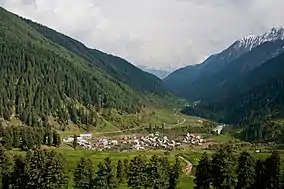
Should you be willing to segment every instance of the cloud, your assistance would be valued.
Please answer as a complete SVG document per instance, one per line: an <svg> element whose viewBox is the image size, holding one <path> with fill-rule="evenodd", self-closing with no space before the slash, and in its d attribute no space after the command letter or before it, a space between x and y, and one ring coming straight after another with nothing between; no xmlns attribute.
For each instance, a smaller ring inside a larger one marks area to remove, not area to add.
<svg viewBox="0 0 284 189"><path fill-rule="evenodd" d="M198 63L211 54L221 51L237 39L250 34L261 34L275 26L283 26L284 8L284 0L236 0L120 0L85 0L81 1L75 0L0 0L0 5L13 12L46 25L75 38L81 41L90 47L96 48L104 51L124 57L134 64L164 69L181 67L181 66Z"/></svg>

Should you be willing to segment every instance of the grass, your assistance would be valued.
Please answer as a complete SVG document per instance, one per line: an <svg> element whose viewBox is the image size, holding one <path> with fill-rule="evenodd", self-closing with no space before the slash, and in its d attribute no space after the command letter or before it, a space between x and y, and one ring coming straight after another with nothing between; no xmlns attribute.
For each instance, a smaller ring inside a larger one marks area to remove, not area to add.
<svg viewBox="0 0 284 189"><path fill-rule="evenodd" d="M77 163L82 157L88 158L93 162L95 169L98 164L98 163L103 161L105 157L110 157L113 163L116 164L119 160L123 160L126 158L131 159L135 157L135 156L142 155L149 159L154 155L163 156L167 157L169 159L170 163L174 163L176 157L175 155L179 153L177 152L172 152L165 154L164 151L158 151L160 150L152 151L147 151L143 152L139 151L134 151L121 153L117 152L99 152L87 150L83 150L81 149L75 150L68 146L63 144L60 148L56 149L55 150L63 155L66 159L68 165L68 169L71 177L73 172L76 167ZM193 186L192 178L189 176L183 175L180 180L178 187L179 189L192 188L189 186ZM69 188L71 189L73 184L73 182L70 178L69 184ZM119 189L125 189L128 187L124 184L119 187ZM182 167L183 167L187 166L185 162L181 162Z"/></svg>
<svg viewBox="0 0 284 189"><path fill-rule="evenodd" d="M101 116L100 119L100 124L92 129L89 133L91 133L95 136L102 136L100 135L108 136L121 135L122 133L118 131L123 131L123 134L144 134L148 132L144 129L152 125L152 128L156 126L161 127L163 124L165 130L176 128L184 126L201 127L203 125L200 118L188 116L181 114L176 114L173 110L164 108L145 108L138 114L132 115L126 114L128 115L120 115L117 111L113 110L110 118L106 119ZM85 130L78 130L73 130L62 132L60 133L62 137L71 136L75 134L86 133L88 132ZM125 131L129 129L136 129L133 131Z"/></svg>

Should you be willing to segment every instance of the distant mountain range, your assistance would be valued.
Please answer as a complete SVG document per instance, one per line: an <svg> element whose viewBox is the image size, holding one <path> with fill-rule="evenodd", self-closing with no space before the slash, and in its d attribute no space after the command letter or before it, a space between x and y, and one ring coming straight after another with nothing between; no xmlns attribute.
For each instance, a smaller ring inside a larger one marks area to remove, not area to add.
<svg viewBox="0 0 284 189"><path fill-rule="evenodd" d="M175 93L192 101L201 100L201 103L194 107L188 107L183 111L189 114L218 119L220 121L235 123L239 122L249 115L252 111L254 115L263 115L263 112L269 112L275 116L283 116L284 110L284 45L284 28L278 27L271 30L260 36L249 36L238 40L222 52L213 55L200 64L183 68L176 71L163 80Z"/></svg>
<svg viewBox="0 0 284 189"><path fill-rule="evenodd" d="M139 65L138 67L140 68L146 72L150 73L156 76L161 79L163 79L167 77L171 72L172 71L170 71L159 69L150 68L146 66Z"/></svg>

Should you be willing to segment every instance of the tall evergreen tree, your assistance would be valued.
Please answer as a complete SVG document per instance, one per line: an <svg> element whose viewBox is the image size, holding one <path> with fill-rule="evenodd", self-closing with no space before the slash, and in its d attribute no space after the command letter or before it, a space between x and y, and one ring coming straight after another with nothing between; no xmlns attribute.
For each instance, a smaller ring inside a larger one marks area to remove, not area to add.
<svg viewBox="0 0 284 189"><path fill-rule="evenodd" d="M205 152L199 161L199 163L196 168L194 183L195 183L195 189L208 189L210 188L211 180L211 162L207 154Z"/></svg>
<svg viewBox="0 0 284 189"><path fill-rule="evenodd" d="M113 189L117 187L117 183L115 177L114 169L112 164L110 158L106 157L108 158L105 158L104 163L99 163L98 167L98 171L96 172L96 176L94 180L93 186L98 189Z"/></svg>
<svg viewBox="0 0 284 189"><path fill-rule="evenodd" d="M117 164L116 173L116 178L118 182L118 183L122 183L123 181L123 175L124 177L123 168L123 164L121 160L119 160Z"/></svg>
<svg viewBox="0 0 284 189"><path fill-rule="evenodd" d="M147 180L146 165L146 160L144 157L140 156L136 156L130 161L129 165L128 174L128 182L127 180L128 187L130 187L134 189L140 188L147 184Z"/></svg>
<svg viewBox="0 0 284 189"><path fill-rule="evenodd" d="M90 159L81 158L77 165L77 166L74 172L74 181L75 183L74 188L77 189L89 189L93 188L92 184L94 177L93 167L92 163Z"/></svg>
<svg viewBox="0 0 284 189"><path fill-rule="evenodd" d="M178 158L176 158L175 163L172 167L171 170L169 177L169 188L167 189L175 189L177 186L179 178L181 174L181 167L180 162Z"/></svg>
<svg viewBox="0 0 284 189"><path fill-rule="evenodd" d="M10 180L10 176L12 172L13 168L13 162L11 157L7 154L1 144L0 147L0 189L5 189L9 188Z"/></svg>
<svg viewBox="0 0 284 189"><path fill-rule="evenodd" d="M11 187L13 189L26 189L27 181L26 177L25 176L25 166L26 166L24 158L22 156L16 155L14 158L15 163L14 165L14 169L10 179Z"/></svg>
<svg viewBox="0 0 284 189"><path fill-rule="evenodd" d="M229 148L227 148L226 147L218 150L212 157L211 165L212 169L211 168L212 178L212 186L219 189L229 189L234 187L234 181L233 170L234 162L233 155Z"/></svg>
<svg viewBox="0 0 284 189"><path fill-rule="evenodd" d="M129 161L126 157L123 161L124 174L126 178L128 177L129 165Z"/></svg>
<svg viewBox="0 0 284 189"><path fill-rule="evenodd" d="M255 168L255 181L252 188L255 189L266 189L267 187L267 180L266 169L265 162L263 160L259 159L256 161Z"/></svg>
<svg viewBox="0 0 284 189"><path fill-rule="evenodd" d="M73 147L75 150L77 148L78 144L78 140L76 135L74 134Z"/></svg>
<svg viewBox="0 0 284 189"><path fill-rule="evenodd" d="M252 188L255 181L255 163L254 159L249 152L242 152L239 157L238 160L238 167L237 172L238 176L238 180L237 184L235 188L238 189L250 189Z"/></svg>
<svg viewBox="0 0 284 189"><path fill-rule="evenodd" d="M266 172L268 178L267 182L268 181L267 189L279 189L280 187L280 181L281 177L280 170L280 156L278 151L273 151L270 157L269 157L265 160Z"/></svg>
<svg viewBox="0 0 284 189"><path fill-rule="evenodd" d="M61 188L66 186L67 182L67 176L65 162L61 155L60 155L53 151L43 150L44 151L38 150L34 150L36 151L28 152L28 153L25 160L26 164L25 173L25 178L27 183L26 186L27 188L48 189L56 189Z"/></svg>

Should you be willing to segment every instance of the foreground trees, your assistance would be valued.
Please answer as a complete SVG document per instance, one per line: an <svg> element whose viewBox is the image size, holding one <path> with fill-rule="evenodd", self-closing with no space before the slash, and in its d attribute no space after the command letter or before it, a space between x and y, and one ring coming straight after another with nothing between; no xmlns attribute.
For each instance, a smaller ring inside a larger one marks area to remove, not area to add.
<svg viewBox="0 0 284 189"><path fill-rule="evenodd" d="M280 180L281 182L280 165L280 157L278 152L274 151L270 156L265 159L258 159L256 162L250 153L246 152L242 152L236 161L235 156L228 148L224 148L217 151L213 155L211 159L205 154L201 158L196 168L195 179L194 178L195 185L195 189L208 189L212 186L213 188L220 189L229 189L233 188L238 189L280 189L281 187ZM236 173L234 168L237 165Z"/></svg>

